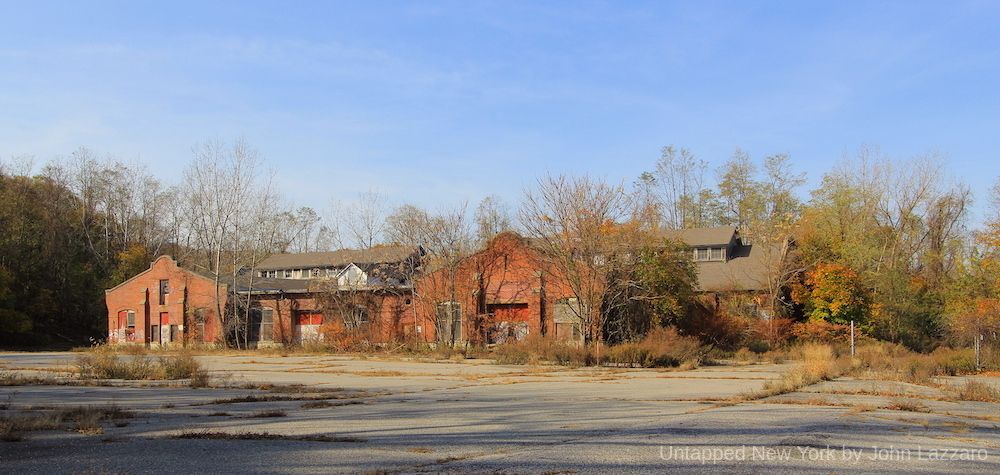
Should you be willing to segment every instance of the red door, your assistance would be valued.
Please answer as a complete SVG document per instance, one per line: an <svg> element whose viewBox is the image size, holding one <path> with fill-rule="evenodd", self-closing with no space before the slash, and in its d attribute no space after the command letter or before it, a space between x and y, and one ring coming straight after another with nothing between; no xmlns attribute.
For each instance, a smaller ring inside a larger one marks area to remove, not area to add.
<svg viewBox="0 0 1000 475"><path fill-rule="evenodd" d="M513 304L493 304L488 306L488 310L492 313L494 313L494 321L499 322L526 322L528 319L528 305L525 303L517 303Z"/></svg>

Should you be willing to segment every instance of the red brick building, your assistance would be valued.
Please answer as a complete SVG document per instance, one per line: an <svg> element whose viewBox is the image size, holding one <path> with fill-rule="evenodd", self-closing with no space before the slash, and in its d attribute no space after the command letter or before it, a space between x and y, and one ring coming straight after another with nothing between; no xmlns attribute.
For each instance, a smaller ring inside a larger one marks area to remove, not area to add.
<svg viewBox="0 0 1000 475"><path fill-rule="evenodd" d="M299 344L347 333L376 344L404 339L414 328L405 326L404 321L413 322L416 307L413 298L413 279L420 265L422 249L402 246L379 246L368 250L341 249L336 251L287 254L276 254L264 260L251 275L245 275L238 284L236 291L243 301L250 301L249 338L255 346Z"/></svg>
<svg viewBox="0 0 1000 475"><path fill-rule="evenodd" d="M420 309L413 324L426 342L488 344L521 340L530 335L536 334L577 341L582 339L581 320L569 307L576 304L572 293L563 279L546 267L541 255L531 246L529 240L512 232L504 232L492 239L484 249L464 259L451 268L441 266L417 280L417 293Z"/></svg>
<svg viewBox="0 0 1000 475"><path fill-rule="evenodd" d="M106 290L106 302L108 310L108 343L133 343L147 345L182 345L192 343L217 343L222 337L218 308L225 308L228 289L224 283L217 288L213 279L195 272L182 268L169 256L161 256L154 261L148 269L113 288Z"/></svg>

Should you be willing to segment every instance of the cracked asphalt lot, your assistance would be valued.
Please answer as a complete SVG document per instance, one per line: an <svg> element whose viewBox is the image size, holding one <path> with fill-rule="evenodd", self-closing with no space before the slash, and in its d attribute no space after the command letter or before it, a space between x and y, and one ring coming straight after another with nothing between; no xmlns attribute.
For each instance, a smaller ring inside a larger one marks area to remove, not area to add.
<svg viewBox="0 0 1000 475"><path fill-rule="evenodd" d="M0 442L0 472L11 473L347 473L488 472L520 473L649 472L823 473L840 472L901 473L1000 473L1000 404L954 400L945 390L897 383L844 378L807 387L798 392L735 404L731 400L781 375L790 365L711 366L688 371L502 366L483 361L445 362L329 356L198 356L220 388L121 385L115 386L38 385L0 387L0 416L10 418L79 406L114 406L135 413L131 419L99 421L100 429L82 432L69 427L25 432L21 441ZM54 375L74 359L70 353L0 353L0 371ZM1000 379L980 377L983 382L1000 387Z"/></svg>

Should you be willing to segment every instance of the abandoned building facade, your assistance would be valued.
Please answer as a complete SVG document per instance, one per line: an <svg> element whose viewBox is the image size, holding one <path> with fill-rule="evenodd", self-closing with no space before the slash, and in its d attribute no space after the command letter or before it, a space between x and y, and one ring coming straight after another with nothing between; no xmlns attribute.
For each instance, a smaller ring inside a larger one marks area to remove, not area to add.
<svg viewBox="0 0 1000 475"><path fill-rule="evenodd" d="M451 264L433 260L420 247L380 246L370 249L271 255L252 269L245 270L232 286L220 285L218 302L213 279L181 268L169 257L160 257L146 271L107 292L109 342L157 344L211 344L225 337L218 309L225 309L228 302L246 312L244 338L252 346L287 345L341 337L362 338L371 343L414 341L452 345L463 344L486 345L516 341L536 334L573 342L582 342L586 331L580 317L580 306L566 278L548 264L530 240L510 231L492 238L481 250ZM769 246L746 244L735 227L679 230L666 236L689 245L697 270L701 308L715 311L733 297L765 317L775 271L784 253Z"/></svg>
<svg viewBox="0 0 1000 475"><path fill-rule="evenodd" d="M160 256L147 269L113 288L106 290L105 298L108 311L108 342L113 343L135 343L170 346L195 342L211 344L222 337L222 328L218 317L220 310L226 307L229 294L227 284L217 284L214 278L182 268L170 256Z"/></svg>

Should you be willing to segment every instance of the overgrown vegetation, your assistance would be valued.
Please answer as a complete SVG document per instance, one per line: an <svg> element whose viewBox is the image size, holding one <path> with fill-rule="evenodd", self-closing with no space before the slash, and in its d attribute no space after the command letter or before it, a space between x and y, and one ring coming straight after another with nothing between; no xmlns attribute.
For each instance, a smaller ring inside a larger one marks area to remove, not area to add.
<svg viewBox="0 0 1000 475"><path fill-rule="evenodd" d="M755 399L788 393L821 381L833 379L841 374L845 369L845 362L838 356L830 345L809 343L792 349L794 359L800 360L800 364L784 374L780 379L767 381L761 390L745 395L750 399Z"/></svg>
<svg viewBox="0 0 1000 475"><path fill-rule="evenodd" d="M205 431L190 431L170 436L170 438L179 439L197 439L220 440L274 440L316 442L334 442L357 443L366 442L366 439L348 436L332 436L323 434L307 435L288 435L274 434L266 432L239 432L233 433Z"/></svg>
<svg viewBox="0 0 1000 475"><path fill-rule="evenodd" d="M208 383L208 374L190 353L165 354L155 357L145 354L118 354L115 348L103 346L77 356L75 364L77 373L80 378L89 379L161 380L191 379L191 387L205 387Z"/></svg>
<svg viewBox="0 0 1000 475"><path fill-rule="evenodd" d="M1000 390L978 381L968 381L965 385L960 388L958 395L960 400L1000 403Z"/></svg>
<svg viewBox="0 0 1000 475"><path fill-rule="evenodd" d="M107 420L118 421L135 417L134 413L124 410L116 405L108 406L80 406L37 411L31 410L22 411L15 415L0 419L0 441L14 442L23 440L27 432L62 429L71 429L86 435L94 435L103 433L103 428L100 423Z"/></svg>
<svg viewBox="0 0 1000 475"><path fill-rule="evenodd" d="M499 345L493 351L494 361L498 364L528 364L551 363L568 366L603 365L625 367L675 367L683 365L690 368L696 367L705 355L706 351L697 338L682 336L674 328L658 328L649 332L639 341L622 343L610 346L583 346L542 337L529 337L521 342Z"/></svg>

